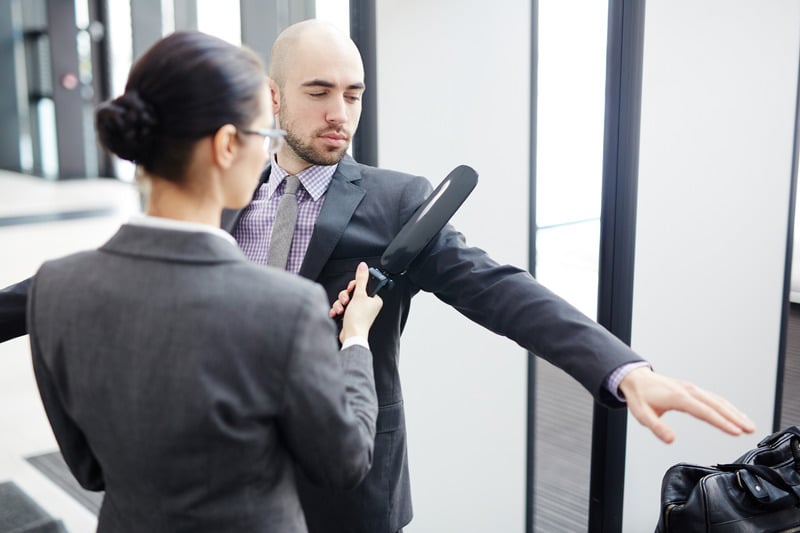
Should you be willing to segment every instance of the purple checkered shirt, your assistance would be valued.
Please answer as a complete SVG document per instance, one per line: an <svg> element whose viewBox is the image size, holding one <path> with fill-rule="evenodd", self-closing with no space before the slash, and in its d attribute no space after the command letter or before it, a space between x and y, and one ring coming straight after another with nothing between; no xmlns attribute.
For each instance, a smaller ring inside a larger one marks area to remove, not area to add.
<svg viewBox="0 0 800 533"><path fill-rule="evenodd" d="M269 242L280 198L285 188L285 178L289 173L279 166L273 158L269 180L260 186L250 204L244 210L239 222L234 230L233 235L245 255L252 261L259 264L266 264L269 250ZM298 191L298 216L288 259L286 270L295 274L299 272L308 247L315 224L324 202L326 192L338 165L322 166L314 165L296 174L302 186Z"/></svg>

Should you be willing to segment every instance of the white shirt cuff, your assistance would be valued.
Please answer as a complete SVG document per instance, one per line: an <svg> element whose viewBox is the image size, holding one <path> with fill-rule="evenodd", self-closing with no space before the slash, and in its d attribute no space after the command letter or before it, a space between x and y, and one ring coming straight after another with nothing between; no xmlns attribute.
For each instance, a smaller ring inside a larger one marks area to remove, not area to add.
<svg viewBox="0 0 800 533"><path fill-rule="evenodd" d="M359 336L352 336L345 339L342 345L342 350L352 346L357 345L361 346L369 350L369 346L367 338Z"/></svg>

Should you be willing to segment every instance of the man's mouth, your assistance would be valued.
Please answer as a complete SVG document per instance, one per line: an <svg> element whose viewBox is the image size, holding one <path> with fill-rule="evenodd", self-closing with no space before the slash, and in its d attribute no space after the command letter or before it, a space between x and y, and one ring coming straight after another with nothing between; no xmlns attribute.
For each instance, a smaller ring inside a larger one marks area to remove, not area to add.
<svg viewBox="0 0 800 533"><path fill-rule="evenodd" d="M345 145L348 141L348 137L346 134L337 132L324 133L319 137L327 144L333 146L341 146Z"/></svg>

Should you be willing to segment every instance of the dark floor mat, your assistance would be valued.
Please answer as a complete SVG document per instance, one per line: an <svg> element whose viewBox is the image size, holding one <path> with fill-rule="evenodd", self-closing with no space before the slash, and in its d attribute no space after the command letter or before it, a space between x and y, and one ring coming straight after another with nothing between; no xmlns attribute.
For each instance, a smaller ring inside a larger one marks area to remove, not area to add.
<svg viewBox="0 0 800 533"><path fill-rule="evenodd" d="M60 451L25 458L26 460L39 470L47 477L90 511L97 516L102 502L103 493L88 491L82 488L75 479L64 461Z"/></svg>
<svg viewBox="0 0 800 533"><path fill-rule="evenodd" d="M37 504L34 500L18 487L15 483L10 481L0 483L0 533L66 533L66 529L61 521L53 518Z"/></svg>

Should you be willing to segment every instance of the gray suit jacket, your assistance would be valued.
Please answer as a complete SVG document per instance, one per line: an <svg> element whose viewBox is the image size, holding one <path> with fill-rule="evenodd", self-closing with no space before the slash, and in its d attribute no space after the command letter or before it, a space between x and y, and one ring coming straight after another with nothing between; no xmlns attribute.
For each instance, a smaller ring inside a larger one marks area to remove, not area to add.
<svg viewBox="0 0 800 533"><path fill-rule="evenodd" d="M358 484L371 466L377 409L370 351L358 346L339 353L334 322L327 317L328 302L319 286L285 272L251 264L236 247L214 235L126 225L100 249L45 263L35 276L29 297L28 318L34 368L43 403L66 462L83 487L106 492L99 518L99 531L162 532L298 532L307 530L296 489L293 464L315 483L341 490Z"/></svg>
<svg viewBox="0 0 800 533"><path fill-rule="evenodd" d="M353 491L338 491L316 487L300 476L298 482L310 531L317 533L393 533L411 520L412 515L402 394L398 370L400 337L408 315L412 297L420 290L429 291L472 320L534 352L570 374L601 402L615 407L621 404L602 387L606 376L620 365L642 359L614 336L534 280L528 272L513 266L496 264L482 249L468 246L463 236L448 224L422 252L392 290L381 293L385 303L369 335L380 407L378 416L374 466L365 480ZM360 260L376 267L385 248L432 190L430 183L423 178L359 164L347 156L339 165L328 190L300 274L325 286L330 302L348 284ZM233 231L240 213L223 213L222 228Z"/></svg>

